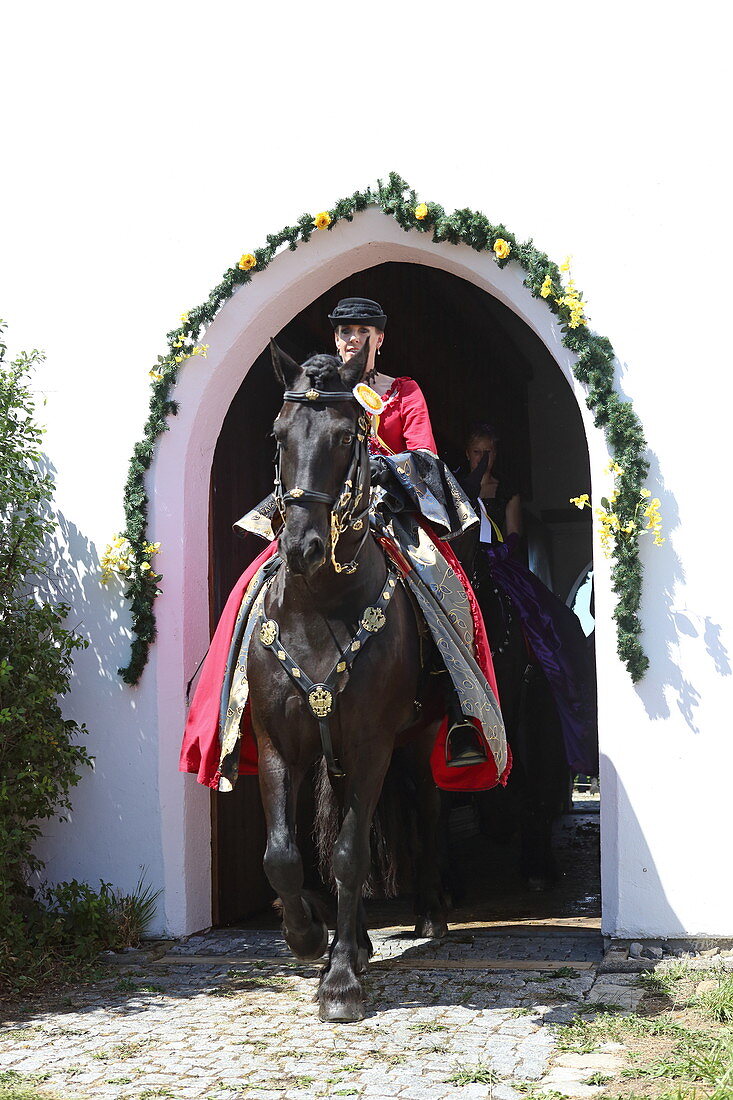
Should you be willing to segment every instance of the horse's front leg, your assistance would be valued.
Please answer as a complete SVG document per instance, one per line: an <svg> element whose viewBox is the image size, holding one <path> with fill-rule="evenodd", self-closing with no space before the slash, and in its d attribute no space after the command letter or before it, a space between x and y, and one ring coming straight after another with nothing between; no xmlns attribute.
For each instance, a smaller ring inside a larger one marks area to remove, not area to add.
<svg viewBox="0 0 733 1100"><path fill-rule="evenodd" d="M282 908L283 934L291 950L300 959L313 960L322 957L328 944L328 929L312 900L303 896L303 869L301 856L295 838L295 820L298 791L305 772L305 767L288 766L269 743L260 744L259 769L259 781L267 829L267 841L263 864L268 879L279 897Z"/></svg>
<svg viewBox="0 0 733 1100"><path fill-rule="evenodd" d="M329 964L323 976L318 993L321 1021L355 1022L364 1017L364 991L357 975L365 969L369 951L362 902L362 889L370 867L370 826L389 762L389 754L377 759L375 754L366 768L355 768L346 781L345 811L343 823L333 850L333 872L337 887L337 932L332 945Z"/></svg>

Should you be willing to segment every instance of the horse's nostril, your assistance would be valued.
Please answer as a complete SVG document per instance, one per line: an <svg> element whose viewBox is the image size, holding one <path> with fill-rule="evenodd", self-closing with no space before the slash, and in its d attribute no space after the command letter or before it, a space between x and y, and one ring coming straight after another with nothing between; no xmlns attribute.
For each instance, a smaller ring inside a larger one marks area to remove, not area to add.
<svg viewBox="0 0 733 1100"><path fill-rule="evenodd" d="M313 565L322 562L324 557L324 543L320 536L313 536L304 550L303 557L305 562L309 565Z"/></svg>

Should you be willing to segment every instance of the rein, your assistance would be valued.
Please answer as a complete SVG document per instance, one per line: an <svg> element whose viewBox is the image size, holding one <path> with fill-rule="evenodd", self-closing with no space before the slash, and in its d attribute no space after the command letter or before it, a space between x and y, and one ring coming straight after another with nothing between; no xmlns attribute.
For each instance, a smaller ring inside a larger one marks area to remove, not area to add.
<svg viewBox="0 0 733 1100"><path fill-rule="evenodd" d="M308 488L296 486L284 493L281 476L281 448L279 442L276 450L274 489L275 500L284 523L286 519L286 508L289 504L324 503L331 507L329 530L331 563L337 573L353 574L358 567L358 557L369 533L368 515L370 508L369 499L362 511L356 512L364 496L363 482L368 453L366 442L368 433L368 421L363 413L358 418L355 439L348 470L342 490L336 497ZM284 391L283 398L285 402L304 404L318 403L327 404L356 400L351 391L326 391L312 388L304 392ZM336 550L339 539L349 528L357 532L364 530L352 560L344 565L336 560Z"/></svg>

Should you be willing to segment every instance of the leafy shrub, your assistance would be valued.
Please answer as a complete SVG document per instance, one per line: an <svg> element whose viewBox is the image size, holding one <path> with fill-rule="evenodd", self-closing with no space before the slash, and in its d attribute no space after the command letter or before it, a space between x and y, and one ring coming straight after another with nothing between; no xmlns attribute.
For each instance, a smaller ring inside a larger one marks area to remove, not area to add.
<svg viewBox="0 0 733 1100"><path fill-rule="evenodd" d="M88 644L64 626L69 607L48 597L47 590L52 587L46 545L56 526L51 506L54 480L44 468L41 447L42 431L34 421L35 403L30 384L31 371L43 358L36 350L8 362L3 337L5 326L0 321L0 850L4 854L0 868L0 985L12 974L35 966L39 946L56 936L52 921L50 926L28 886L29 874L42 868L33 848L41 832L41 822L70 807L69 791L80 780L79 770L91 761L78 739L86 728L64 718L58 700L69 690L74 652Z"/></svg>
<svg viewBox="0 0 733 1100"><path fill-rule="evenodd" d="M99 891L85 883L72 880L45 889L42 896L47 912L55 921L56 932L61 942L75 945L76 951L82 954L94 954L103 949L121 950L126 947L136 947L152 919L160 891L155 891L145 883L143 873L133 894L126 895L114 889L112 884L101 881Z"/></svg>

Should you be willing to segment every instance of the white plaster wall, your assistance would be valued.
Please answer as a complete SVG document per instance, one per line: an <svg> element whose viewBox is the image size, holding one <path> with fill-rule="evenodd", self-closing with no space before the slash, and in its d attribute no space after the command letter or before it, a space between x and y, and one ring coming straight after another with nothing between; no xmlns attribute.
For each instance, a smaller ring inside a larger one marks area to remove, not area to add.
<svg viewBox="0 0 733 1100"><path fill-rule="evenodd" d="M725 336L729 291L725 259L732 242L723 154L727 121L722 35L711 2L688 11L654 3L584 11L571 23L543 4L477 14L472 4L405 8L375 2L359 25L334 3L252 12L232 3L151 5L18 5L4 17L2 230L0 312L9 322L12 348L42 346L49 357L37 380L46 405L48 455L56 468L66 561L61 587L92 646L78 658L69 712L88 724L97 769L77 787L71 824L50 826L42 850L53 878L102 877L128 889L144 864L151 882L166 888L157 930L188 931L208 921L208 794L173 769L182 686L205 629L195 605L158 646L138 688L122 686L114 671L127 657L127 612L118 592L96 582L96 558L119 526L128 455L146 417L149 369L181 311L201 301L231 263L306 209L317 211L395 168L429 200L480 209L560 260L569 251L595 327L613 340L620 359L619 383L645 424L652 460L650 487L660 497L669 539L660 552L646 546L645 640L653 668L636 689L616 658L611 630L599 639L601 717L604 926L608 932L733 934L733 886L727 868L733 606L716 551L726 521L720 503L729 448L730 354ZM155 468L167 492L155 502L152 537L164 541L165 593L158 606L160 620L173 622L180 595L206 572L201 529L180 542L177 516L205 492L212 434L249 352L298 293L279 301L266 297L279 268L304 271L336 246L354 222L273 263L214 325L211 360L190 364L180 383L181 415L165 439ZM591 431L591 461L598 477L604 448ZM169 472L178 457L186 478L172 485ZM462 264L462 250L444 246L441 256ZM391 229L406 248L417 238ZM611 610L601 591L599 616ZM246 338L236 323L253 320Z"/></svg>

